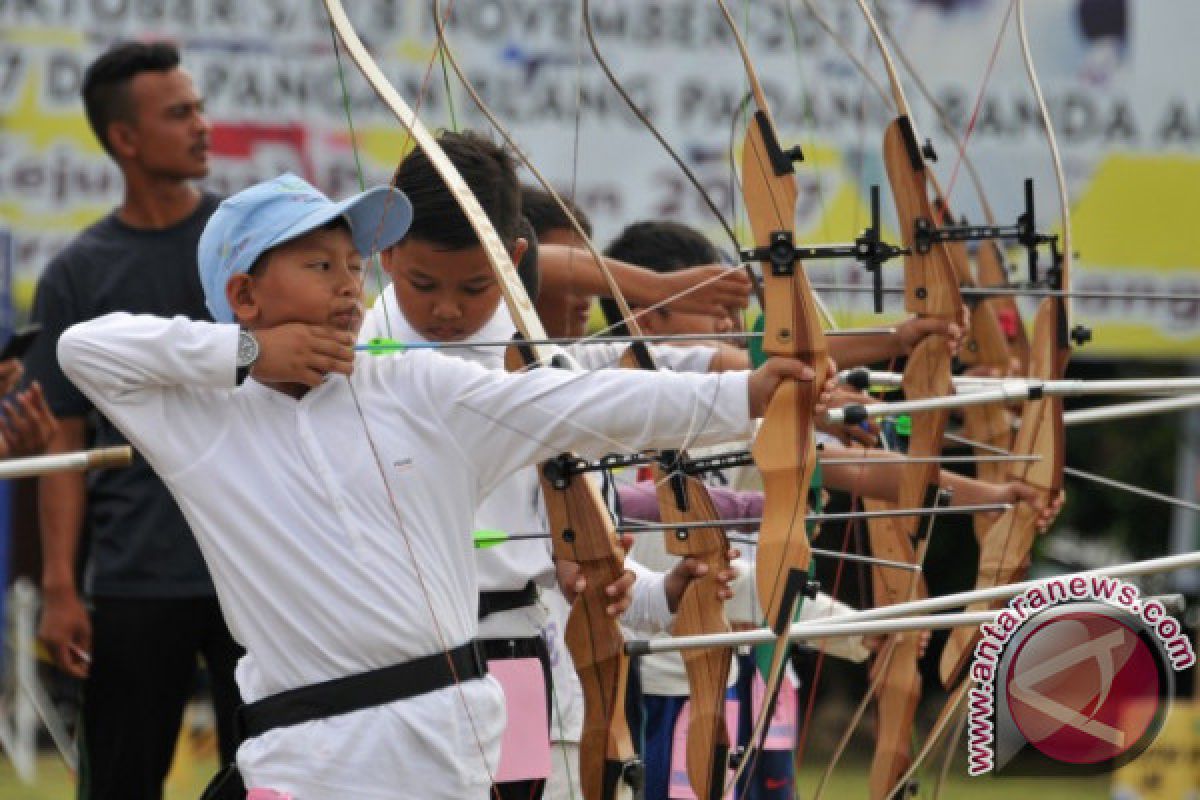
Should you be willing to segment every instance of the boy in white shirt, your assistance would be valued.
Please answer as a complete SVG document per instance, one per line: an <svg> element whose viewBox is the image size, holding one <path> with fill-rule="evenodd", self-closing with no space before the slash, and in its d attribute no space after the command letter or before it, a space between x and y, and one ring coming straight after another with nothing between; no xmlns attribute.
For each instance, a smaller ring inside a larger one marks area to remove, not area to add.
<svg viewBox="0 0 1200 800"><path fill-rule="evenodd" d="M610 371L579 378L550 368L512 376L424 351L388 359L354 354L361 316L362 257L403 237L412 215L400 192L378 188L336 205L300 179L289 175L253 186L224 202L209 222L199 248L201 279L214 323L115 313L73 326L62 335L57 350L64 372L148 459L172 492L198 538L231 630L247 652L236 673L246 706L237 762L247 786L271 789L297 798L480 797L488 791L505 716L500 691L485 672L474 643L476 582L470 532L476 504L506 475L569 449L596 455L610 447L606 436L640 447L668 447L690 433L707 442L742 438L782 380L811 380L813 373L797 361L776 358L756 372L706 376ZM699 415L709 422L701 434L689 422ZM636 401L642 413L621 413Z"/></svg>
<svg viewBox="0 0 1200 800"><path fill-rule="evenodd" d="M493 344L510 339L515 331L491 268L473 230L424 153L416 149L407 155L394 174L393 185L414 200L414 219L406 239L383 252L383 264L393 281L375 302L360 333L360 342L380 337L412 343L462 344L440 351L494 369L503 369L504 349ZM509 737L522 730L528 734L520 743L525 756L537 750L549 755L549 723L555 709L564 710L580 691L566 649L551 655L544 635L552 609L564 605L548 597L562 580L568 598L573 596L569 566L552 560L548 540L515 540L475 552L479 578L479 639L485 658L502 681L508 699L529 695L520 689L535 680L544 691L546 704L509 701ZM533 294L533 258L541 261L522 222L519 188L513 159L504 149L471 132L440 134L439 144L480 202ZM625 565L637 578L622 623L649 633L666 630L686 582L707 569L696 561L678 561L662 573L649 571L630 559ZM510 474L482 500L475 517L474 528L515 533L544 530L548 527L536 470L528 469ZM511 753L503 748L497 797L530 800L541 797L547 772L531 769L540 759L523 758L520 771L508 769ZM613 365L620 356L613 343L599 343ZM593 347L571 348L578 361L587 361ZM546 731L545 740L530 741L534 731ZM562 768L559 759L550 759L550 769ZM734 572L717 578L727 582Z"/></svg>

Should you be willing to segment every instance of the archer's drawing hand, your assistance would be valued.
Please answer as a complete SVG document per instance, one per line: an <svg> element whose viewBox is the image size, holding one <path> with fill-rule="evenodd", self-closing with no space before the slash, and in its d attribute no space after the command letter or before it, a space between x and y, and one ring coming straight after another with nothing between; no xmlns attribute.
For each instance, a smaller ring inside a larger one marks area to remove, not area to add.
<svg viewBox="0 0 1200 800"><path fill-rule="evenodd" d="M350 375L353 369L355 336L350 332L323 326L300 323L287 323L283 325L251 331L259 344L260 354L251 371L256 380L265 383L288 383L301 384L311 388L319 386L330 373Z"/></svg>
<svg viewBox="0 0 1200 800"><path fill-rule="evenodd" d="M748 276L741 270L722 265L710 265L689 268L669 273L655 273L659 291L656 302L669 304L672 310L720 317L728 314L731 309L743 309L747 307L752 289Z"/></svg>

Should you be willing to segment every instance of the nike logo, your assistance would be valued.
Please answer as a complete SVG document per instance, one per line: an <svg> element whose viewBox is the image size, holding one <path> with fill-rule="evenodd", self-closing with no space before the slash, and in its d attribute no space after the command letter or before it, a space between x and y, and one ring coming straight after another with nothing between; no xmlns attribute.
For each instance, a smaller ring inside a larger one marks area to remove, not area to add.
<svg viewBox="0 0 1200 800"><path fill-rule="evenodd" d="M790 778L768 778L765 779L765 788L769 791L777 790L788 787L790 784Z"/></svg>

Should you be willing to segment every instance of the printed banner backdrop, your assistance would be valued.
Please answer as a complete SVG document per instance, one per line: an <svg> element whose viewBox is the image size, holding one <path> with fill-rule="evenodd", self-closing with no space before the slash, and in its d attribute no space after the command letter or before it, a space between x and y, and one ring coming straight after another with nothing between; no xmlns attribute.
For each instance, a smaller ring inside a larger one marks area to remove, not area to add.
<svg viewBox="0 0 1200 800"><path fill-rule="evenodd" d="M210 185L225 193L287 169L304 175L335 196L357 189L356 151L369 183L385 180L406 146L404 136L344 56L339 66L322 5L314 0L0 0L0 222L16 232L15 299L27 309L38 272L64 242L119 201L120 178L87 129L78 95L85 64L114 39L163 36L177 40L208 104L215 157ZM1200 5L1188 0L1040 0L1027 8L1032 49L1065 157L1075 237L1076 290L1200 293L1200 242L1193 198L1200 181L1200 105L1193 90ZM601 244L632 220L667 216L698 224L727 249L732 246L692 187L610 88L580 33L580 0L454 0L449 43L477 88L543 172L591 213ZM799 0L731 1L786 143L804 147L797 227L806 243L851 240L867 222L870 185L885 183L879 141L888 115L877 93ZM1059 206L1049 157L1020 57L1010 0L892 0L878 3L897 39L960 133L972 123L967 148L999 223L1011 224L1023 208L1022 181L1034 178L1038 227L1058 230ZM737 221L736 184L729 165L744 126L745 73L716 4L702 0L595 0L591 8L600 46L627 90L697 173L726 216ZM347 0L349 14L392 81L431 126L488 128L456 81L433 56L436 38L429 4L415 0ZM1073 304L1079 320L1096 328L1095 341L1077 356L1188 356L1200 345L1200 303L1182 297L1174 300L1080 299ZM979 223L986 215L952 141L901 67L920 135L932 139L939 156L936 168L956 211ZM879 81L885 75L855 3L826 0L814 3ZM879 324L863 294L826 297L842 324ZM810 266L817 281L866 284L867 275L851 264ZM887 269L889 284L901 283L899 261ZM899 238L884 219L887 239Z"/></svg>

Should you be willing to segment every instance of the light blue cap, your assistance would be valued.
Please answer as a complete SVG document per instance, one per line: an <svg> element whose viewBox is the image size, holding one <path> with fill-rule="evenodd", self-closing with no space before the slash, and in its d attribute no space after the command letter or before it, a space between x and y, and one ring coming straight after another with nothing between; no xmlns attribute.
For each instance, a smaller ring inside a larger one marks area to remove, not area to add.
<svg viewBox="0 0 1200 800"><path fill-rule="evenodd" d="M366 258L397 242L405 235L412 221L412 206L401 190L388 187L375 187L336 204L297 175L287 173L274 179L256 184L224 200L206 224L198 245L198 268L207 306L215 321L225 323L234 322L234 316L226 298L226 284L231 276L247 272L264 252L319 228L338 217L345 217L350 227L354 246Z"/></svg>

